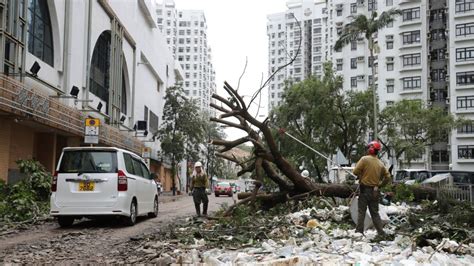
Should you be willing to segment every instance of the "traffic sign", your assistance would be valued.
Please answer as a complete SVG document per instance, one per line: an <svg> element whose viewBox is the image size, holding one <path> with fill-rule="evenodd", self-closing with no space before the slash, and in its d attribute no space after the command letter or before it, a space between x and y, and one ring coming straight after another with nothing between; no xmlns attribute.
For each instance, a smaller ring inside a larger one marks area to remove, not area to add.
<svg viewBox="0 0 474 266"><path fill-rule="evenodd" d="M99 142L99 132L100 120L96 118L87 118L85 122L85 134L84 143L93 144L98 144Z"/></svg>

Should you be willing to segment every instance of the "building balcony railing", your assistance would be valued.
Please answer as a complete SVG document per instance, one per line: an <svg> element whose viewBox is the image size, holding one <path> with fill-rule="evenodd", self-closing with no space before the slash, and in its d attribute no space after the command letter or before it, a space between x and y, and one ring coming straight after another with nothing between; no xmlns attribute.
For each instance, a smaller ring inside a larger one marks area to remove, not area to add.
<svg viewBox="0 0 474 266"><path fill-rule="evenodd" d="M36 88L29 87L19 81L4 75L0 75L0 110L7 113L24 117L37 123L70 133L70 134L82 137L84 136L84 130L85 120L88 116L82 112L65 104L61 103L58 99L52 98L40 92ZM143 144L139 140L132 136L123 134L119 129L109 125L105 124L100 126L100 131L99 139L102 144L123 148L140 154Z"/></svg>

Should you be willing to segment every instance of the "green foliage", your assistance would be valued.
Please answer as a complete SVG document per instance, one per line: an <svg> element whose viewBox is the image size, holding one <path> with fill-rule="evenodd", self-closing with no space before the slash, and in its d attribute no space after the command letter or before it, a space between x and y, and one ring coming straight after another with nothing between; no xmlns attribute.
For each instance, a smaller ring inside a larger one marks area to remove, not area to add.
<svg viewBox="0 0 474 266"><path fill-rule="evenodd" d="M379 122L382 129L380 133L380 137L386 149L389 153L389 157L393 157L398 161L403 157L405 161L409 166L410 162L424 154L426 146L447 138L447 132L458 125L461 121L454 118L454 116L439 108L426 108L420 101L408 100L402 100L391 106L386 107L381 113Z"/></svg>
<svg viewBox="0 0 474 266"><path fill-rule="evenodd" d="M317 150L326 154L334 154L337 148L341 149L344 156L352 162L357 160L363 153L365 144L365 137L368 129L371 112L371 104L372 94L369 90L364 92L352 91L342 91L342 77L336 76L332 69L332 65L328 62L324 67L324 74L322 78L311 77L286 89L283 99L283 103L274 111L275 120L279 127L284 128L290 133ZM295 166L299 166L304 160L306 168L310 171L312 176L316 176L316 167L323 170L326 165L326 160L318 156L306 147L295 144L294 140L287 138L283 135L277 135L276 139L280 142L282 154L294 162Z"/></svg>
<svg viewBox="0 0 474 266"><path fill-rule="evenodd" d="M193 161L197 160L200 149L199 145L203 143L204 139L204 129L205 125L203 117L200 114L199 109L194 101L186 98L181 87L176 86L166 89L165 102L161 126L158 132L158 137L161 143L162 156L170 159L172 167L172 176L175 176L177 163L185 159ZM175 188L175 179L173 178L173 183L172 187Z"/></svg>
<svg viewBox="0 0 474 266"><path fill-rule="evenodd" d="M49 207L50 185L52 177L39 162L32 160L20 160L16 162L19 167L20 172L24 174L25 178L19 182L13 185L6 185L4 182L0 183L0 190L1 194L0 199L0 215L5 221L18 222L33 220L38 217L47 213Z"/></svg>

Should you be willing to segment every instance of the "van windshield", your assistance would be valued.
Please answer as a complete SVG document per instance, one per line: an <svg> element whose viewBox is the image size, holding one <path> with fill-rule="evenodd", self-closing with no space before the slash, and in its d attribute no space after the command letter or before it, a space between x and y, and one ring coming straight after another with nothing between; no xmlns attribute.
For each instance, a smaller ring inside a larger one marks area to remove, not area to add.
<svg viewBox="0 0 474 266"><path fill-rule="evenodd" d="M63 173L76 173L80 174L85 173L117 173L117 155L115 151L101 151L81 150L76 151L64 151L59 170L58 172Z"/></svg>

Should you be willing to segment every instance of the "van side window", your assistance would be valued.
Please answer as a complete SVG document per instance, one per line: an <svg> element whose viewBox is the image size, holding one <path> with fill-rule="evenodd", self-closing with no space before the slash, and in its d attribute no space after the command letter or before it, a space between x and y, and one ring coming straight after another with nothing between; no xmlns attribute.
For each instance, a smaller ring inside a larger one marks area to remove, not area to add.
<svg viewBox="0 0 474 266"><path fill-rule="evenodd" d="M135 173L134 174L138 176L145 177L144 173L143 172L140 164L142 163L138 160L134 158L133 159L133 167L135 171Z"/></svg>
<svg viewBox="0 0 474 266"><path fill-rule="evenodd" d="M133 165L133 160L130 154L124 153L124 159L126 170L129 173L135 175L135 171Z"/></svg>
<svg viewBox="0 0 474 266"><path fill-rule="evenodd" d="M145 165L146 164L140 163L142 170L142 171L144 174L144 176L143 177L147 179L151 179L151 177L149 171Z"/></svg>

